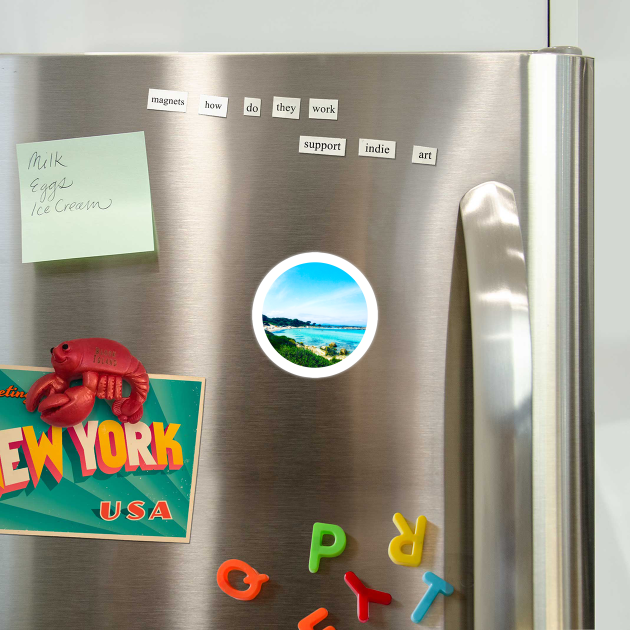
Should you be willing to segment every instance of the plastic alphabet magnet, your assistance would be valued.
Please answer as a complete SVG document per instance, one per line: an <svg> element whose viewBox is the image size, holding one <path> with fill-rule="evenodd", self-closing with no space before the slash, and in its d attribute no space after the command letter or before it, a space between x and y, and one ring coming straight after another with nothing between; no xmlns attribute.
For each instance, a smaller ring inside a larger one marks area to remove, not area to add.
<svg viewBox="0 0 630 630"><path fill-rule="evenodd" d="M357 613L359 621L366 622L369 620L369 603L371 602L389 606L392 600L392 596L387 593L368 588L360 580L353 572L347 572L344 577L346 583L357 597Z"/></svg>
<svg viewBox="0 0 630 630"><path fill-rule="evenodd" d="M314 630L314 626L318 623L324 620L328 615L328 611L324 608L320 608L303 619L298 623L298 630ZM335 630L334 626L328 626L322 630Z"/></svg>
<svg viewBox="0 0 630 630"><path fill-rule="evenodd" d="M454 591L454 587L443 579L430 572L426 572L423 576L423 581L430 586L411 616L411 620L415 623L420 623L438 594L442 593L446 596L450 596Z"/></svg>
<svg viewBox="0 0 630 630"><path fill-rule="evenodd" d="M346 536L344 530L337 525L320 523L315 523L313 527L311 547L309 561L309 571L314 574L319 570L319 566L321 558L325 557L329 558L336 557L342 554L346 546ZM324 535L331 535L335 538L333 544L325 547L322 543Z"/></svg>
<svg viewBox="0 0 630 630"><path fill-rule="evenodd" d="M416 523L415 534L410 528L402 514L396 513L393 518L393 522L401 533L390 542L388 552L390 558L395 564L416 567L421 563L424 537L426 528L427 520L425 516L419 516ZM412 545L412 550L411 554L404 553L402 550L405 545Z"/></svg>
<svg viewBox="0 0 630 630"><path fill-rule="evenodd" d="M245 601L250 601L257 597L260 592L263 583L269 580L268 576L264 574L260 574L248 564L235 558L224 562L219 568L217 574L217 582L222 591L231 597L238 600ZM239 571L243 572L247 575L242 581L251 586L246 590L238 590L231 586L229 582L228 576L231 571Z"/></svg>

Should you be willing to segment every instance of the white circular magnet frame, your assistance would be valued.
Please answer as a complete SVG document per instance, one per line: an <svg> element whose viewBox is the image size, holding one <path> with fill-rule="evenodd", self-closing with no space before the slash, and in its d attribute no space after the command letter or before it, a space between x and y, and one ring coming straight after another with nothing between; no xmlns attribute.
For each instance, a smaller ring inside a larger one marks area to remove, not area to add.
<svg viewBox="0 0 630 630"><path fill-rule="evenodd" d="M376 332L378 321L378 310L375 294L367 279L359 269L349 262L335 255L317 252L312 252L295 255L283 261L274 267L264 278L258 288L254 300L252 310L252 321L254 332L260 346L269 359L282 369L295 375L310 378L319 378L333 376L345 371L354 365L365 355L373 340ZM322 263L334 266L348 274L356 283L362 291L367 307L367 320L365 332L360 342L354 351L346 358L332 365L323 367L308 367L295 364L281 356L274 348L268 339L262 324L263 308L266 296L276 280L289 269L307 263Z"/></svg>

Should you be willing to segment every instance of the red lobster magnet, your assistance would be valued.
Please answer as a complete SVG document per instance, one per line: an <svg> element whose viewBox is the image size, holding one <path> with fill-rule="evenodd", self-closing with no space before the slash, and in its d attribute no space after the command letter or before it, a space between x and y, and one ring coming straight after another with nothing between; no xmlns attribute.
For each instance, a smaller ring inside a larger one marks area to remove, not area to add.
<svg viewBox="0 0 630 630"><path fill-rule="evenodd" d="M43 421L54 426L69 427L83 422L92 410L96 397L114 401L111 409L121 422L137 423L143 415L143 405L149 392L149 378L142 364L121 344L105 338L87 338L67 341L51 349L51 361L54 372L38 379L29 389L26 399L26 409L31 412L38 408ZM131 395L123 399L122 390L123 378L131 385ZM70 381L81 377L84 384L70 388Z"/></svg>

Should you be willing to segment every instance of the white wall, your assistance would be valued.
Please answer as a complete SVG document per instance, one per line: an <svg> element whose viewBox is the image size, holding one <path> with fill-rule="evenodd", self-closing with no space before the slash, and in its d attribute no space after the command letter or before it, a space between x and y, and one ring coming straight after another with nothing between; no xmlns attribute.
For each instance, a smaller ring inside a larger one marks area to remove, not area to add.
<svg viewBox="0 0 630 630"><path fill-rule="evenodd" d="M290 51L302 52L536 49L547 46L547 0L338 0L0 0L0 52L11 52L198 51Z"/></svg>
<svg viewBox="0 0 630 630"><path fill-rule="evenodd" d="M629 627L630 559L630 293L627 280L630 225L630 205L623 187L628 180L630 168L627 149L630 144L630 48L627 42L630 34L630 2L626 0L579 0L578 41L584 53L595 57L595 368L596 458L596 627L601 629Z"/></svg>

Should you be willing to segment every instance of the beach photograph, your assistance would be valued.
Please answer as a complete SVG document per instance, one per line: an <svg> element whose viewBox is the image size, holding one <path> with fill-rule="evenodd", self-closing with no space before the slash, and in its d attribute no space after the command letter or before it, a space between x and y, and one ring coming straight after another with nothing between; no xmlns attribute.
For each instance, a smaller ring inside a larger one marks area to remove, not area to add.
<svg viewBox="0 0 630 630"><path fill-rule="evenodd" d="M297 265L287 270L275 280L264 299L261 325L271 346L285 359L297 365L312 368L327 367L347 359L357 348L365 335L368 317L367 302L362 290L352 276L334 265L325 263L311 262Z"/></svg>

